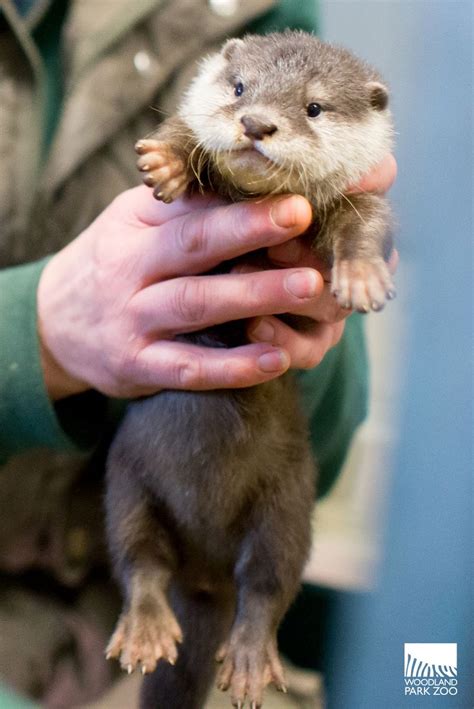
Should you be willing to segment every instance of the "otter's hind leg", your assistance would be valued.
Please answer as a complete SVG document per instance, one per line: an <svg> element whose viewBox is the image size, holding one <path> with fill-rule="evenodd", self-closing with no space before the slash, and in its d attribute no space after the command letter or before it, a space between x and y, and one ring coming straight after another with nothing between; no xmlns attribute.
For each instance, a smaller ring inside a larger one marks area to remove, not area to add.
<svg viewBox="0 0 474 709"><path fill-rule="evenodd" d="M158 517L147 492L132 471L128 470L119 456L114 456L113 448L108 465L108 481L106 497L108 539L115 573L121 585L125 601L123 610L106 651L107 658L118 658L123 669L131 673L139 664L143 673L153 671L161 658L173 664L177 658L177 644L182 638L181 630L167 599L167 590L175 564L175 554L169 533Z"/></svg>
<svg viewBox="0 0 474 709"><path fill-rule="evenodd" d="M286 474L277 481L274 488L263 493L261 499L256 500L250 525L243 540L234 573L237 590L237 605L234 623L228 640L219 652L219 659L223 662L217 679L218 687L224 691L230 688L231 698L233 706L244 706L246 702L254 709L262 706L264 687L272 681L280 691L285 691L285 681L277 650L276 633L282 618L298 590L303 569L310 547L310 520L313 496L312 482L313 466L309 458L301 469L301 475L289 466Z"/></svg>

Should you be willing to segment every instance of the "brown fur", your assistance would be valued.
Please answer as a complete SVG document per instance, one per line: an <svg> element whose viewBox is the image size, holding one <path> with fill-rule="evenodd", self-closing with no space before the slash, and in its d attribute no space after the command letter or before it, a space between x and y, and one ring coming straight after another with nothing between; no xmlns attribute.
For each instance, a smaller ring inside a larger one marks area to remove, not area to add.
<svg viewBox="0 0 474 709"><path fill-rule="evenodd" d="M201 709L215 671L214 656L220 644L229 642L221 674L221 684L232 684L232 699L244 701L245 688L240 696L237 684L249 684L247 698L260 706L266 666L272 668L270 677L282 685L281 669L274 659L277 626L297 590L310 543L310 515L314 497L314 466L309 449L305 422L299 411L291 376L247 390L228 392L165 392L132 405L117 435L108 462L107 514L110 545L116 574L123 587L126 603L122 619L108 649L112 656L119 656L124 669L139 663L153 673L145 681L142 699L143 708ZM179 634L168 629L176 616L184 638L174 668L161 660L155 671L155 646L159 644L164 657L174 662Z"/></svg>

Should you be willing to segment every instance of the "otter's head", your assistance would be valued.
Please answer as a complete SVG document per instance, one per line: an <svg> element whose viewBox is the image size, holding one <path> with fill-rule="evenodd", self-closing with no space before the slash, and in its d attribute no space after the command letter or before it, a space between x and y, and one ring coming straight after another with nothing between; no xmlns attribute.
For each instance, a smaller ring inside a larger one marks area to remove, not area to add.
<svg viewBox="0 0 474 709"><path fill-rule="evenodd" d="M186 93L179 112L222 175L244 193L260 193L286 191L309 195L319 183L333 183L338 188L353 182L381 160L390 149L392 132L387 90L374 70L345 50L329 45L306 33L288 31L264 36L251 36L227 41L220 52L205 59L198 75Z"/></svg>

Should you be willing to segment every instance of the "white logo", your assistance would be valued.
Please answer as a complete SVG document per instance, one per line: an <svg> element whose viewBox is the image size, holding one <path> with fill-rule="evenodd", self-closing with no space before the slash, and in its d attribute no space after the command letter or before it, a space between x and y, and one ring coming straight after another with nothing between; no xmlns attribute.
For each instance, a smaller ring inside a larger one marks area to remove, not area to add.
<svg viewBox="0 0 474 709"><path fill-rule="evenodd" d="M458 690L457 669L457 643L404 643L404 673L405 695L438 696L456 695Z"/></svg>
<svg viewBox="0 0 474 709"><path fill-rule="evenodd" d="M405 654L404 671L405 677L457 677L457 643L404 643Z"/></svg>

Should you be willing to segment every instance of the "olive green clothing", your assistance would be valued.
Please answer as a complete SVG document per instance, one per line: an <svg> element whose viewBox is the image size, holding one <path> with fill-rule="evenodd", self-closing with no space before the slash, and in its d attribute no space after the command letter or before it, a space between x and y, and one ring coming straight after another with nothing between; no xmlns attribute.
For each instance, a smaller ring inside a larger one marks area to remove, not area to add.
<svg viewBox="0 0 474 709"><path fill-rule="evenodd" d="M16 13L13 0L0 0L0 169L0 292L0 460L5 462L0 474L0 573L39 568L59 584L79 589L90 570L100 566L102 549L95 542L100 534L100 459L89 462L89 454L110 424L108 401L94 391L53 405L47 395L41 373L36 320L36 287L47 257L73 239L122 191L138 183L132 144L155 127L158 115L149 106L173 111L180 93L194 73L198 57L218 47L225 38L244 32L299 27L309 30L315 27L314 1L240 0L233 15L218 14L206 0L69 1L58 48L52 9L67 7L64 1L37 0L31 13L23 19ZM354 432L367 410L367 369L361 317L350 317L342 340L313 371L300 373L303 405L310 421L311 439L321 468L319 494L325 494L336 478ZM82 485L84 470L93 471L91 487Z"/></svg>
<svg viewBox="0 0 474 709"><path fill-rule="evenodd" d="M4 689L0 689L0 705L1 709L32 709L35 705L28 700L19 698L17 695L10 692Z"/></svg>

